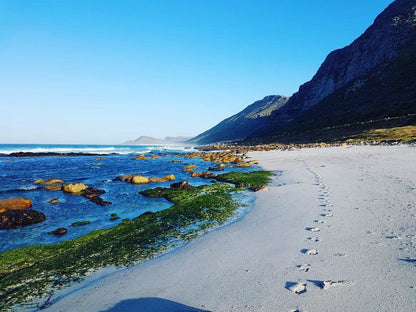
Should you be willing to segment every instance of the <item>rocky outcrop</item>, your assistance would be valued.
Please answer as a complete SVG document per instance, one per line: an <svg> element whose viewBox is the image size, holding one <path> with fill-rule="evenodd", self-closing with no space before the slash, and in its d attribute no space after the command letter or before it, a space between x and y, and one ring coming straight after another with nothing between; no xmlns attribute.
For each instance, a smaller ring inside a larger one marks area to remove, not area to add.
<svg viewBox="0 0 416 312"><path fill-rule="evenodd" d="M21 226L25 226L42 222L46 219L46 216L41 212L31 209L26 209L24 210L7 210L0 214L0 230L4 230L16 228Z"/></svg>
<svg viewBox="0 0 416 312"><path fill-rule="evenodd" d="M237 114L224 120L212 128L191 139L189 142L200 144L207 144L215 142L241 140L253 133L263 121L269 117L272 112L281 107L288 101L289 97L278 95L271 95L265 97L261 100L255 102Z"/></svg>
<svg viewBox="0 0 416 312"><path fill-rule="evenodd" d="M329 54L312 79L301 86L297 92L291 96L287 103L275 108L269 116L261 117L261 122L253 125L248 121L243 121L239 127L251 129L249 133L242 131L232 139L247 144L258 144L274 142L285 143L304 143L342 140L349 136L373 129L412 125L416 123L416 77L415 73L416 63L416 4L414 0L396 0L383 11L363 34L348 46L334 51ZM195 142L205 143L223 141L225 128L218 128L218 133L204 141L204 134L197 136ZM215 127L207 131L211 134Z"/></svg>

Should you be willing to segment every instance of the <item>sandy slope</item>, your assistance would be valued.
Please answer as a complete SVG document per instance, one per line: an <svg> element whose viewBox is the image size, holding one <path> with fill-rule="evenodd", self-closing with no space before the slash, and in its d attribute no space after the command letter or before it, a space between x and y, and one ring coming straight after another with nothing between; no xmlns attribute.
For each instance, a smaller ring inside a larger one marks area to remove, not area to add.
<svg viewBox="0 0 416 312"><path fill-rule="evenodd" d="M199 311L204 309L214 311L344 311L415 311L416 303L416 152L415 147L364 147L313 149L252 153L252 157L260 160L263 167L269 170L283 170L283 174L276 177L267 190L258 193L255 207L243 220L203 236L177 251L127 270L116 273L60 300L46 311ZM297 295L293 291L301 291L306 282L306 292ZM327 280L343 282L336 284L322 284ZM319 241L307 239L316 237Z"/></svg>

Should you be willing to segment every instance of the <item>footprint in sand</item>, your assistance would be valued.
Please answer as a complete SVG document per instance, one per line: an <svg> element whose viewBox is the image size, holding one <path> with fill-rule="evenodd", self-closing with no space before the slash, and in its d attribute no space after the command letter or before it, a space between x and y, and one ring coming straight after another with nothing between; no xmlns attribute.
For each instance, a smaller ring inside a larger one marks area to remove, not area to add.
<svg viewBox="0 0 416 312"><path fill-rule="evenodd" d="M319 232L320 230L320 228L318 227L306 227L305 230L312 232Z"/></svg>
<svg viewBox="0 0 416 312"><path fill-rule="evenodd" d="M310 270L311 266L310 264L305 264L301 265L297 265L297 268L301 271L308 272Z"/></svg>
<svg viewBox="0 0 416 312"><path fill-rule="evenodd" d="M335 286L348 285L354 284L352 283L354 282L344 280L336 281L328 280L324 281L316 280L307 280L312 283L316 286L324 290L326 290Z"/></svg>
<svg viewBox="0 0 416 312"><path fill-rule="evenodd" d="M287 282L286 283L285 288L291 291L296 294L301 294L306 292L307 291L306 288L307 284L305 283Z"/></svg>
<svg viewBox="0 0 416 312"><path fill-rule="evenodd" d="M307 239L314 242L318 242L320 239L317 237L308 237Z"/></svg>
<svg viewBox="0 0 416 312"><path fill-rule="evenodd" d="M315 249L303 249L302 248L301 253L308 255L317 255L318 253L319 252Z"/></svg>

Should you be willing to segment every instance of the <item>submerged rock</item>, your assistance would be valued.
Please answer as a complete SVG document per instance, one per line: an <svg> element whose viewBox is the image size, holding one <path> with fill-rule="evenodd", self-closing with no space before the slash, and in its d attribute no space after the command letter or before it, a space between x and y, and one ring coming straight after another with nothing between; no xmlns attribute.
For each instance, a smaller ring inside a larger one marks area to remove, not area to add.
<svg viewBox="0 0 416 312"><path fill-rule="evenodd" d="M0 230L12 229L21 226L25 226L42 222L46 219L46 216L42 213L38 211L31 209L26 209L24 210L8 210L0 214Z"/></svg>
<svg viewBox="0 0 416 312"><path fill-rule="evenodd" d="M220 166L221 165L218 165L210 167L207 169L210 171L224 171L224 167Z"/></svg>
<svg viewBox="0 0 416 312"><path fill-rule="evenodd" d="M136 160L149 160L148 156L147 158L145 154L141 154L135 157Z"/></svg>
<svg viewBox="0 0 416 312"><path fill-rule="evenodd" d="M58 235L62 235L66 234L68 230L65 228L58 228L53 231L47 233L49 234Z"/></svg>
<svg viewBox="0 0 416 312"><path fill-rule="evenodd" d="M29 208L32 206L32 202L30 199L18 197L16 198L9 198L1 200L0 201L0 213L9 210L24 210Z"/></svg>

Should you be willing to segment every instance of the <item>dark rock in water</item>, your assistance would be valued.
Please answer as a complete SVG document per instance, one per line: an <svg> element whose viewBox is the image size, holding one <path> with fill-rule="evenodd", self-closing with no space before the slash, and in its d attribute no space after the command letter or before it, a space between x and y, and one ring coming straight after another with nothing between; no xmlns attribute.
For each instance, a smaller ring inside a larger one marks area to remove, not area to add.
<svg viewBox="0 0 416 312"><path fill-rule="evenodd" d="M88 187L88 188L84 190L81 194L83 196L89 199L93 198L98 197L103 194L107 192L104 190L97 189L92 187Z"/></svg>
<svg viewBox="0 0 416 312"><path fill-rule="evenodd" d="M55 198L53 198L49 200L48 203L53 204L59 203L59 200Z"/></svg>
<svg viewBox="0 0 416 312"><path fill-rule="evenodd" d="M99 205L103 206L107 206L112 204L111 202L107 201L105 201L100 197L99 196L107 192L105 190L97 189L92 187L88 187L88 188L84 190L81 192L81 196L82 196L88 199L92 202Z"/></svg>
<svg viewBox="0 0 416 312"><path fill-rule="evenodd" d="M46 219L46 216L41 212L31 209L27 209L23 210L8 210L0 214L0 230L12 229L21 226L25 226L42 222Z"/></svg>
<svg viewBox="0 0 416 312"><path fill-rule="evenodd" d="M49 234L58 235L62 235L67 233L68 230L65 228L58 228L53 231L47 233Z"/></svg>
<svg viewBox="0 0 416 312"><path fill-rule="evenodd" d="M182 181L180 182L174 183L170 185L171 188L176 189L188 189L194 187L191 185L186 181Z"/></svg>
<svg viewBox="0 0 416 312"><path fill-rule="evenodd" d="M101 197L92 197L94 198L89 198L90 201L98 205L105 206L111 205L112 203L108 201L104 201Z"/></svg>
<svg viewBox="0 0 416 312"><path fill-rule="evenodd" d="M256 192L266 188L266 186L264 185L252 185L254 186L250 186L249 189L252 191Z"/></svg>
<svg viewBox="0 0 416 312"><path fill-rule="evenodd" d="M120 217L118 216L113 216L112 217L111 216L109 220L111 221L114 221L120 219Z"/></svg>
<svg viewBox="0 0 416 312"><path fill-rule="evenodd" d="M210 167L209 166L208 171L224 171L224 168L218 165L216 166Z"/></svg>

